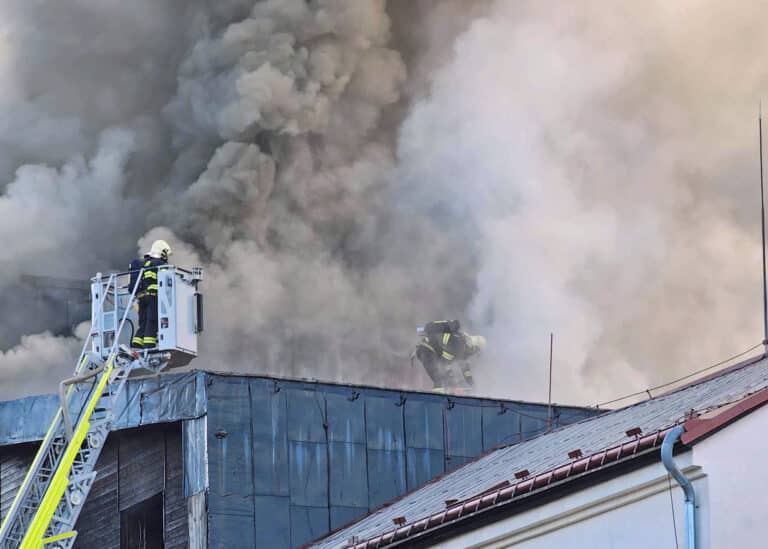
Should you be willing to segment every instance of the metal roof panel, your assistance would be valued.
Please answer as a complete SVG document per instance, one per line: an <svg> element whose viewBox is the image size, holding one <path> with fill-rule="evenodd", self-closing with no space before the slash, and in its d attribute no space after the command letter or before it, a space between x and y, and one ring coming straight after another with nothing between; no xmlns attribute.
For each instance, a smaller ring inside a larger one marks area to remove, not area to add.
<svg viewBox="0 0 768 549"><path fill-rule="evenodd" d="M639 426L645 434L657 432L683 421L691 410L702 412L743 398L768 387L768 360L764 358L745 363L742 367L728 370L719 375L648 400L575 423L521 443L494 450L380 508L361 520L314 543L310 547L336 549L345 546L350 539L355 538L361 541L392 531L394 518L405 517L409 524L444 510L446 499L465 500L506 480L513 480L515 472L526 469L534 476L569 462L568 453L578 447L584 455L590 455L636 439L627 436L626 431Z"/></svg>

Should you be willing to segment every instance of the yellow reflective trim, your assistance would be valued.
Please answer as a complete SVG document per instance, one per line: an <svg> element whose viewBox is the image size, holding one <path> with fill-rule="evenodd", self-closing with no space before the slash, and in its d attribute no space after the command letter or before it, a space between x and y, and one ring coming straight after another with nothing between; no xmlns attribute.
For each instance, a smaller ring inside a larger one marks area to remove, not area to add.
<svg viewBox="0 0 768 549"><path fill-rule="evenodd" d="M55 426L57 425L61 412L60 408L55 415L43 441L40 446L36 455L20 487L17 491L15 498L10 509L12 509L16 504L21 495L21 488L26 485L31 476L33 470L37 468L39 462L44 456L43 448L47 447L47 442L52 438ZM84 355L75 372L79 374L87 360L87 355ZM10 513L7 513L3 520L0 530L4 529L11 515ZM72 391L73 386L70 386L67 392L67 396Z"/></svg>
<svg viewBox="0 0 768 549"><path fill-rule="evenodd" d="M463 372L464 377L467 378L472 378L472 372L468 370L467 370Z"/></svg>
<svg viewBox="0 0 768 549"><path fill-rule="evenodd" d="M148 285L147 289L148 293L150 291L156 290L155 291L159 289L159 285L157 284L151 284L149 285Z"/></svg>
<svg viewBox="0 0 768 549"><path fill-rule="evenodd" d="M450 333L444 333L442 339L442 343L443 345L447 345L449 343L451 335Z"/></svg>
<svg viewBox="0 0 768 549"><path fill-rule="evenodd" d="M53 421L47 433L45 438L38 451L33 462L29 469L21 486L17 492L11 508L16 505L17 501L21 495L21 489L28 481L33 471L37 466L38 461L43 454L42 449L48 445L46 443L52 435L54 428L57 424L59 417L61 414L61 409L59 409L55 416ZM4 518L2 526L4 528L11 515L8 513Z"/></svg>
<svg viewBox="0 0 768 549"><path fill-rule="evenodd" d="M76 371L78 374L82 369L87 361L87 355L84 355ZM70 391L72 390L72 386L70 386Z"/></svg>
<svg viewBox="0 0 768 549"><path fill-rule="evenodd" d="M157 343L157 338L153 337L144 337L143 339L143 343L145 344L150 343Z"/></svg>
<svg viewBox="0 0 768 549"><path fill-rule="evenodd" d="M73 537L78 533L75 531L68 532L53 536L43 539L42 543L45 545L51 543L65 539L68 539Z"/></svg>
<svg viewBox="0 0 768 549"><path fill-rule="evenodd" d="M448 351L442 351L442 357L447 360L453 360L455 357L456 356L452 354L447 352Z"/></svg>
<svg viewBox="0 0 768 549"><path fill-rule="evenodd" d="M149 278L153 279L157 279L157 273L153 271L145 271L143 275L144 280L145 279Z"/></svg>
<svg viewBox="0 0 768 549"><path fill-rule="evenodd" d="M83 412L79 423L46 492L44 497L21 544L19 549L41 549L43 541L43 537L58 506L69 482L69 475L74 461L90 428L90 419L97 403L102 394L113 369L113 357L110 357L104 370L100 381L95 388L94 393Z"/></svg>

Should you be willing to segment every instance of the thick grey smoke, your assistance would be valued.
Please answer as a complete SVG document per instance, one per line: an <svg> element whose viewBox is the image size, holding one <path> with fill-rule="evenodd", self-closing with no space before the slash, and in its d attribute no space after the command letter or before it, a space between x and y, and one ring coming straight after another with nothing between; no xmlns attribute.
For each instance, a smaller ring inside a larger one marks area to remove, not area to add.
<svg viewBox="0 0 768 549"><path fill-rule="evenodd" d="M337 378L355 370L352 361L381 348L379 307L384 285L373 286L363 262L371 261L370 243L375 241L374 225L383 208L394 165L393 152L378 129L383 111L397 101L406 73L400 55L388 46L390 29L384 1L342 2L256 2L248 16L197 42L180 66L178 91L167 107L181 159L187 157L203 140L217 146L195 181L181 192L176 203L162 209L163 221L183 240L191 243L212 269L207 289L216 335L207 339L210 366ZM364 365L352 377L372 371Z"/></svg>
<svg viewBox="0 0 768 549"><path fill-rule="evenodd" d="M759 339L759 248L756 236L754 109L767 75L755 53L767 40L755 25L762 10L720 8L717 3L609 5L587 1L552 7L533 2L334 0L133 1L60 0L54 7L15 0L0 0L0 70L3 76L0 166L0 231L4 236L0 296L12 294L21 273L56 274L77 279L121 266L159 235L173 242L176 262L205 265L208 319L203 354L194 366L414 387L426 386L426 376L407 361L415 324L434 317L456 317L489 337L489 348L477 370L483 393L534 399L544 396L548 331L556 331L556 399L598 399L660 381L746 347ZM0 357L3 397L30 390L38 377L54 378L56 357L61 356L60 375L70 372L75 339L32 335Z"/></svg>
<svg viewBox="0 0 768 549"><path fill-rule="evenodd" d="M186 36L196 19L195 2L167 2L65 1L52 4L5 0L0 1L0 68L3 84L0 88L0 214L2 238L0 290L4 319L0 326L0 339L5 342L18 341L18 327L63 326L66 320L54 316L42 320L29 292L20 292L19 275L26 274L85 280L97 271L122 266L134 252L136 239L146 228L147 198L152 198L161 170L171 162L165 144L169 132L160 121L162 110L176 86L175 68L189 43ZM81 344L74 340L42 334L23 338L18 348L8 350L0 359L2 398L55 387L55 380L68 374Z"/></svg>
<svg viewBox="0 0 768 549"><path fill-rule="evenodd" d="M88 333L89 324L85 322L77 326L72 337L55 336L48 332L22 336L20 343L12 348L0 353L0 373L3 383L0 393L4 399L36 394L42 389L52 391L57 385L57 380L65 378L72 373L62 368L63 363L72 364L77 358L83 347L82 342Z"/></svg>
<svg viewBox="0 0 768 549"><path fill-rule="evenodd" d="M24 105L23 119L9 127L8 138L32 124L51 142L37 142L43 153L25 150L8 156L9 178L5 196L7 235L16 227L36 238L6 250L13 267L6 275L6 287L21 273L43 271L75 277L122 266L135 252L135 241L154 225L167 226L179 236L169 239L209 268L207 353L197 366L339 378L357 362L357 381L374 371L372 355L403 359L404 345L388 348L380 323L381 310L398 311L396 301L382 292L389 282L372 283L368 271L378 260L369 245L376 241L375 224L388 207L386 195L394 165L392 134L379 129L383 112L398 101L407 74L400 54L389 47L390 21L382 1L291 2L141 3L134 6L68 1L53 13L21 3L8 3L4 9L9 25L9 72L22 65L16 94L7 101ZM81 41L79 35L96 32L97 40ZM48 338L43 341L55 346L64 340ZM41 88L49 95L45 102L38 99ZM380 368L379 382L391 376ZM23 165L27 155L39 163ZM70 133L56 136L57 126ZM169 235L165 229L148 233Z"/></svg>
<svg viewBox="0 0 768 549"><path fill-rule="evenodd" d="M767 39L755 24L765 13L754 4L729 11L715 2L671 4L660 2L608 5L603 2L580 2L554 9L551 4L500 1L455 42L453 61L435 74L429 95L415 105L403 127L399 148L402 179L422 188L424 205L436 194L454 202L454 221L467 229L465 243L477 256L477 289L469 309L472 319L488 331L490 348L479 377L484 388L537 399L545 396L549 331L556 332L555 397L597 399L659 383L760 342L759 211L757 196L756 107L768 73L758 54Z"/></svg>

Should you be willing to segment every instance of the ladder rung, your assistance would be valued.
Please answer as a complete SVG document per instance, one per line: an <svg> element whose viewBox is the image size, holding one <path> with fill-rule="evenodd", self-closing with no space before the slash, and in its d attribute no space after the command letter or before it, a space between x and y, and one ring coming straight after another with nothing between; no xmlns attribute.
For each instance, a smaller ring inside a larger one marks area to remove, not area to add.
<svg viewBox="0 0 768 549"><path fill-rule="evenodd" d="M84 504L95 477L94 467L103 447L104 440L110 429L110 417L131 373L131 366L114 352L105 360L111 366L89 380L72 385L72 398L69 405L75 425L82 425L81 421L89 421L87 436L81 447L71 448L72 442L66 433L61 410L57 415L43 444L34 460L32 468L22 486L18 502L14 503L4 531L0 533L0 548L15 546L27 537L27 533L40 509L45 509L46 531L47 541L63 540L76 534L71 530ZM57 489L53 491L51 483L58 474L66 474L70 491L74 485L83 495L82 501L76 505L69 500L66 492L60 496L61 485L57 483ZM81 371L88 358L84 350L75 371ZM102 296L110 291L109 284L114 284L112 276L106 289L102 289ZM100 443L92 448L93 434L97 435ZM120 334L115 332L114 337L119 338ZM66 452L75 452L74 457Z"/></svg>

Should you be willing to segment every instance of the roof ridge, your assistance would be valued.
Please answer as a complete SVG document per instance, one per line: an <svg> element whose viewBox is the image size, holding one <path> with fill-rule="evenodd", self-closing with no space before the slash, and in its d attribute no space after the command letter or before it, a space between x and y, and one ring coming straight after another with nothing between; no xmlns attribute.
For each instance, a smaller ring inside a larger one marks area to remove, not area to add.
<svg viewBox="0 0 768 549"><path fill-rule="evenodd" d="M735 372L757 364L768 358L768 354L764 353L760 355L743 361L685 384L674 388L655 396L617 408L607 410L603 413L588 417L572 424L568 424L563 428L572 425L619 412L648 403L649 402L670 396L704 383L727 376Z"/></svg>
<svg viewBox="0 0 768 549"><path fill-rule="evenodd" d="M454 398L468 400L502 402L512 404L541 406L546 407L550 403L486 395L441 393L423 389L414 389L403 387L391 387L380 385L373 385L361 383L354 383L335 380L327 380L315 378L306 378L264 373L226 371L203 368L195 368L187 371L200 372L210 375L225 377L242 377L262 379L280 382L303 383L314 385L328 385L340 388L361 389L392 392L414 393L441 398ZM594 410L595 406L557 403L553 402L551 406L563 409ZM182 372L168 372L172 373L184 373Z"/></svg>
<svg viewBox="0 0 768 549"><path fill-rule="evenodd" d="M649 398L635 402L619 408L612 409L611 411L616 411L628 408L660 397L669 395L702 383L704 383L750 366L768 358L768 353L764 352L759 355L749 358L703 376L659 394L655 396L650 392L668 387L712 368L712 366L691 373L676 380L652 387L624 396L616 398L606 402L605 404L613 403L643 394L648 394ZM730 358L718 364L721 365L730 361ZM599 403L592 407L599 409L601 404Z"/></svg>

